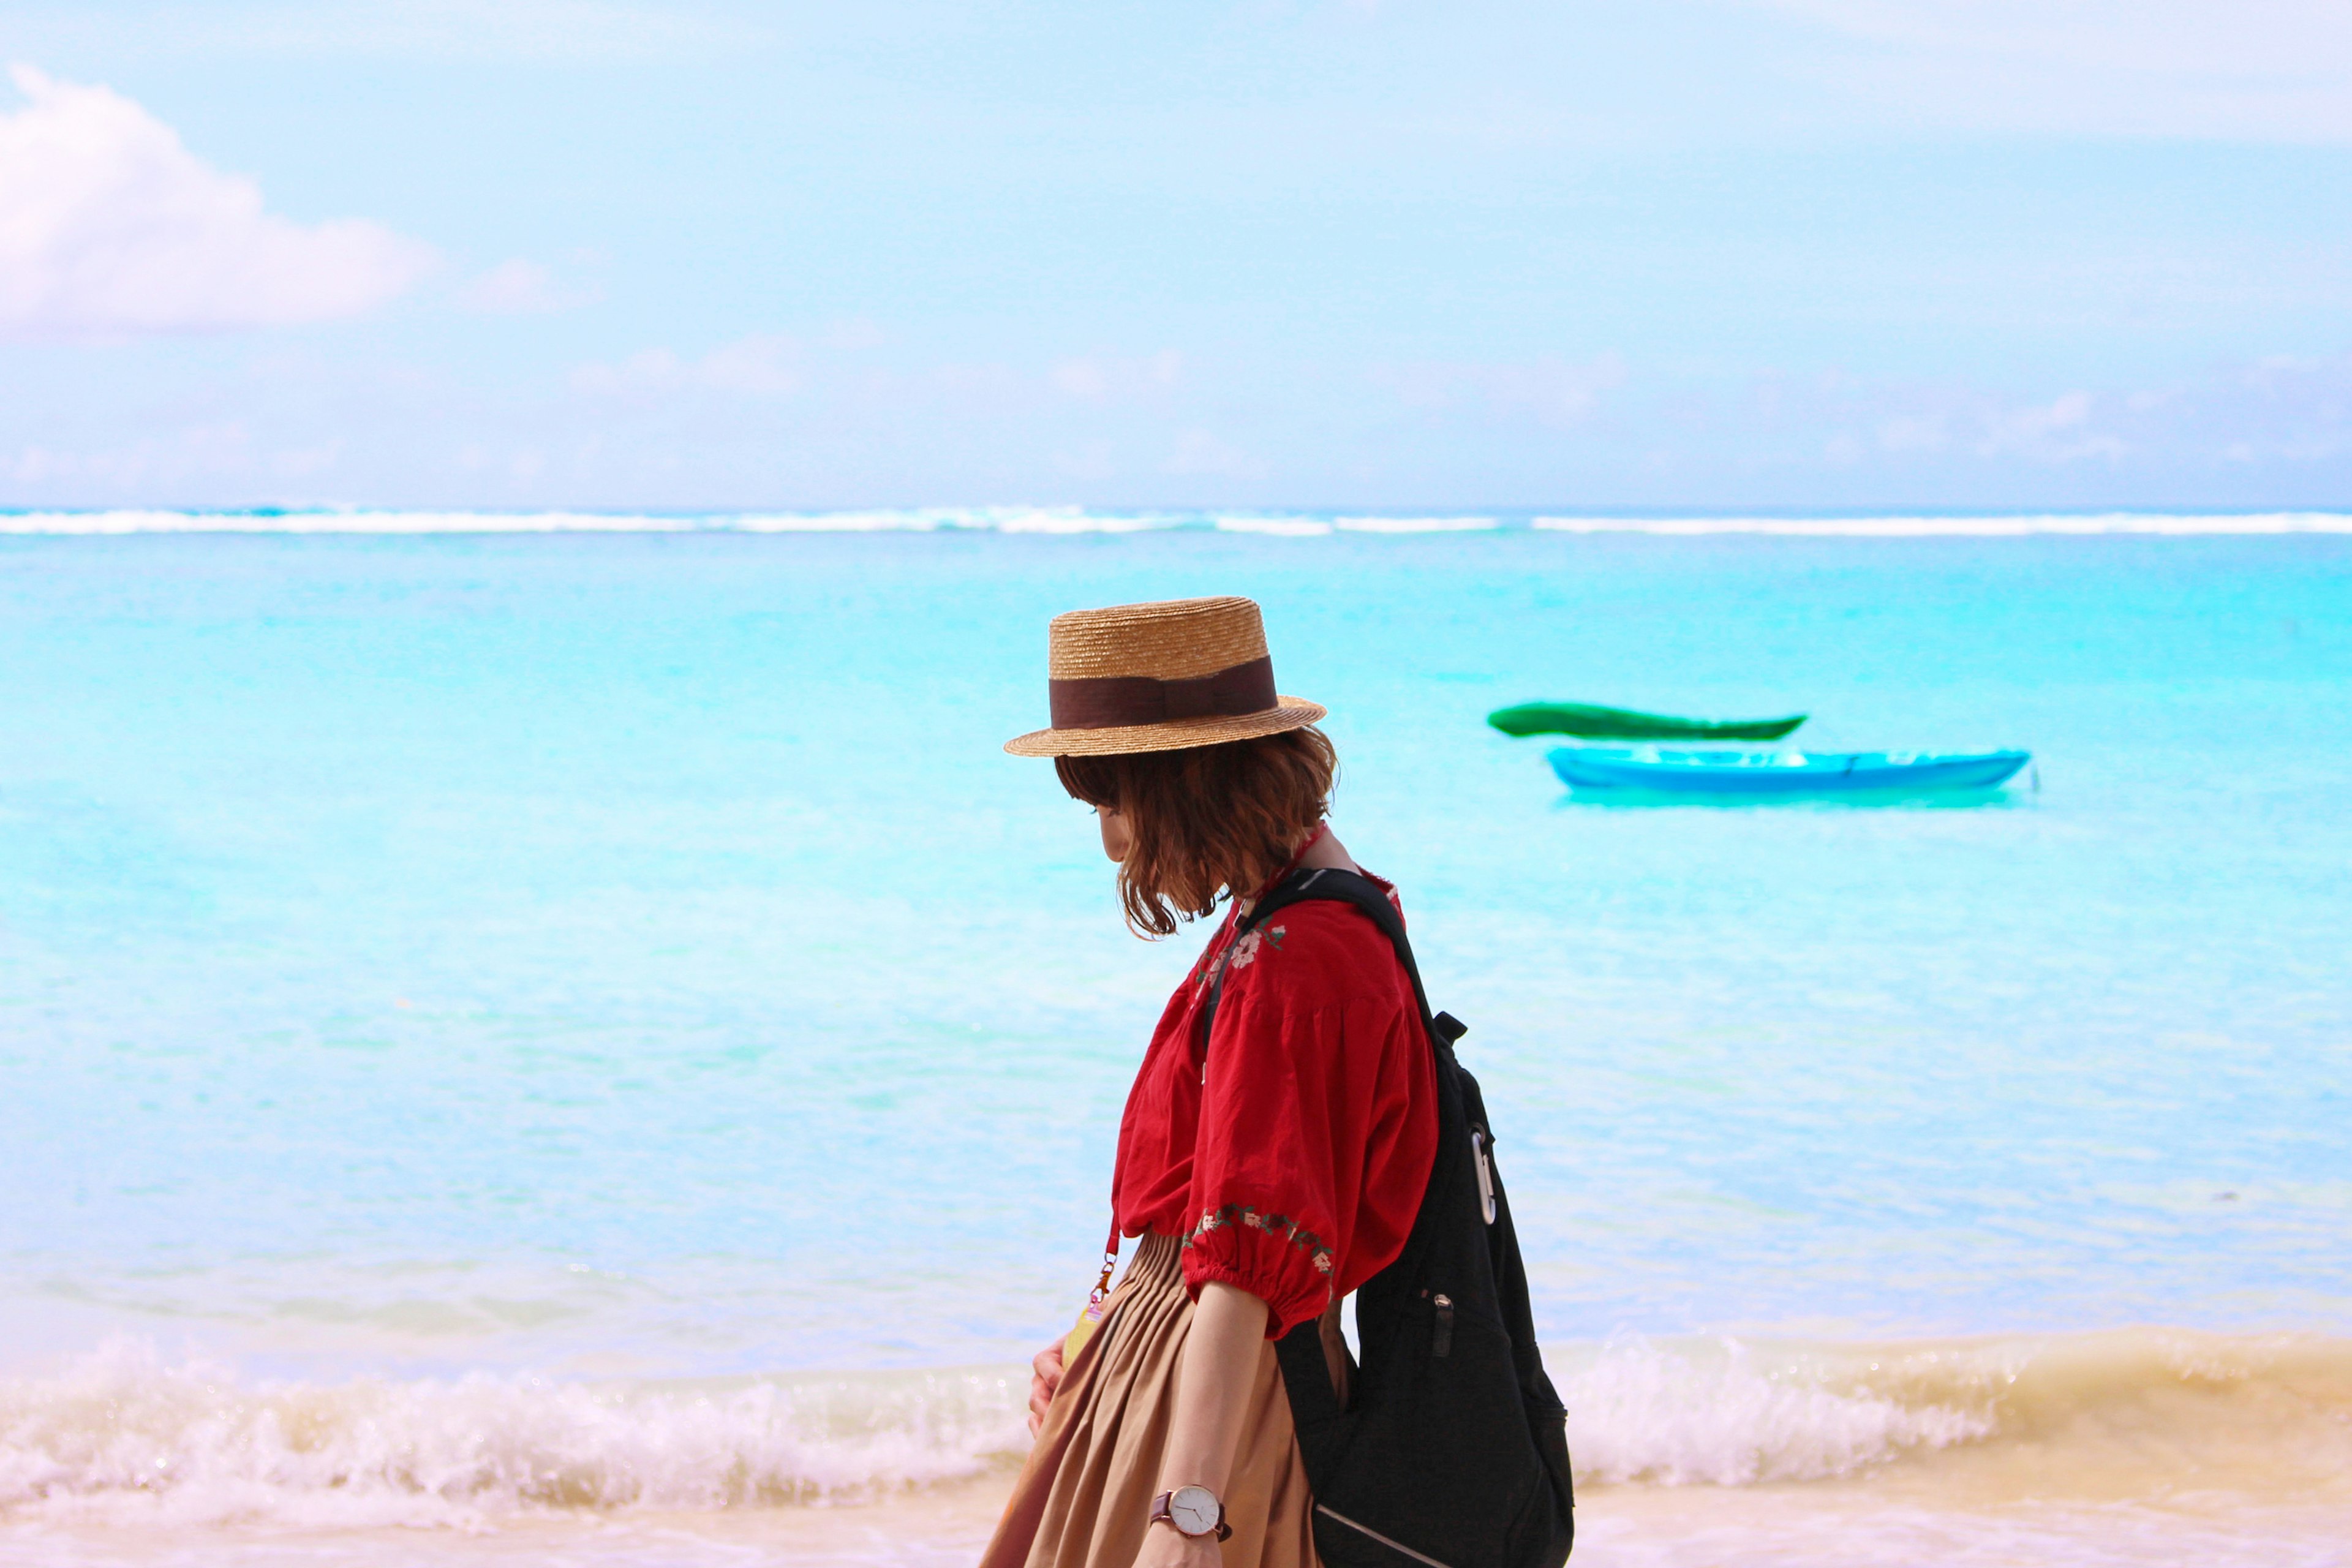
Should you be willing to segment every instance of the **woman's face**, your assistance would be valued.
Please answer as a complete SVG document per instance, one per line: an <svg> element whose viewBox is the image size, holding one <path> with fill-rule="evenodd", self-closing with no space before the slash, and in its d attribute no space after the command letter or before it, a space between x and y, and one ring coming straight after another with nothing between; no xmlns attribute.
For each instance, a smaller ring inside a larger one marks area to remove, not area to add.
<svg viewBox="0 0 2352 1568"><path fill-rule="evenodd" d="M1123 863L1131 846L1131 830L1121 811L1112 808L1099 806L1097 810L1104 850L1108 858L1114 862Z"/></svg>

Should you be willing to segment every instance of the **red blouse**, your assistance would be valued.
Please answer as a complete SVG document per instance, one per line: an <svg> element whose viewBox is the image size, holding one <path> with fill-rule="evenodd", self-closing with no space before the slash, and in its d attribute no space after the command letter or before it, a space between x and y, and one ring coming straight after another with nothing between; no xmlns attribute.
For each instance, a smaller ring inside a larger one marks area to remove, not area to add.
<svg viewBox="0 0 2352 1568"><path fill-rule="evenodd" d="M1410 981L1387 939L1360 910L1330 900L1293 904L1234 944L1231 910L1192 972L1170 1001L1145 1056L1122 1117L1113 1206L1121 1235L1159 1232L1183 1237L1183 1277L1195 1299L1205 1282L1223 1279L1267 1302L1269 1339L1322 1313L1329 1302L1355 1289L1399 1256L1417 1215L1436 1149L1433 1066ZM1203 1065L1195 1037L1219 958L1233 948Z"/></svg>

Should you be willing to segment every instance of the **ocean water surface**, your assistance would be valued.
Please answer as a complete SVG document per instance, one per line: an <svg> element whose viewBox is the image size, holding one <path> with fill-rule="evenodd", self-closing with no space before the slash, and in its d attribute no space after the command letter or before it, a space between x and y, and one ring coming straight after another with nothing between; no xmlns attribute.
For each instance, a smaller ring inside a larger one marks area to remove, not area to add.
<svg viewBox="0 0 2352 1568"><path fill-rule="evenodd" d="M1265 604L1282 689L1327 702L1344 767L1334 819L1360 859L1400 882L1434 1003L1468 1020L1586 1492L1580 1562L2341 1562L2352 1530L2352 525L2339 518L1596 520L1099 517L1011 511L728 520L134 514L0 517L0 1548L23 1562L968 1561L1019 1456L1023 1362L1072 1316L1092 1278L1118 1110L1143 1039L1199 939L1141 944L1119 926L1089 815L1001 742L1043 721L1045 620L1077 605L1238 591ZM1810 711L1814 749L2032 748L2036 767L2006 790L1934 802L1728 808L1573 798L1486 710L1543 697L1718 715Z"/></svg>

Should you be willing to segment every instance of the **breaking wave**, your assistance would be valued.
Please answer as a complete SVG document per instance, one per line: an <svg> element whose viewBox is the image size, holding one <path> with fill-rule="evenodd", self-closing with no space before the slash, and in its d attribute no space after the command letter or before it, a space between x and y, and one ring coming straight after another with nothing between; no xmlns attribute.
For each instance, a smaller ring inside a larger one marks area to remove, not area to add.
<svg viewBox="0 0 2352 1568"><path fill-rule="evenodd" d="M627 1511L698 1512L881 1500L1013 1467L1024 1450L1024 1375L1008 1371L832 1374L612 1384L484 1373L446 1380L253 1383L204 1363L167 1363L145 1342L121 1340L48 1376L0 1381L0 1520L80 1525L262 1523L343 1528L481 1524L503 1518ZM2352 1476L2352 1342L2305 1336L2231 1337L2146 1330L2062 1338L1877 1346L1622 1342L1553 1355L1580 1479L1587 1483L1659 1487L1814 1481L1987 1455L2026 1458L2036 1488L2060 1487L2069 1466L2089 1475L2120 1465L2152 1477L2153 1456L2178 1450L2203 1480L2248 1466L2308 1490L2315 1476Z"/></svg>
<svg viewBox="0 0 2352 1568"><path fill-rule="evenodd" d="M1958 516L1891 516L1861 518L1744 517L1703 517L1681 519L1641 519L1538 516L1528 525L1538 531L1573 532L1636 532L1666 535L1754 534L1781 536L1880 537L2003 537L2042 535L2249 535L2352 533L2352 514L2327 512L2280 512L2252 514L2116 513Z"/></svg>
<svg viewBox="0 0 2352 1568"><path fill-rule="evenodd" d="M972 1475L1023 1447L1025 1381L998 1373L945 1373L606 1384L482 1373L446 1380L245 1384L219 1365L164 1363L145 1342L117 1341L54 1378L0 1383L0 1518L37 1517L58 1522L192 1524L254 1521L340 1527L475 1523L504 1515L638 1509L687 1511L858 1500Z"/></svg>
<svg viewBox="0 0 2352 1568"><path fill-rule="evenodd" d="M1444 515L1417 516L1304 512L1116 511L1015 506L696 514L331 509L46 510L0 511L0 535L119 535L174 533L404 534L991 532L1008 534L1097 534L1185 530L1307 537L1349 533L1403 535L1505 531L1685 535L1738 534L1853 537L1989 537L2045 535L2249 535L2352 533L2352 514L2329 512L2179 515L2159 513L1843 517L1610 517Z"/></svg>
<svg viewBox="0 0 2352 1568"><path fill-rule="evenodd" d="M1570 1447L1582 1479L1611 1483L1742 1485L1763 1481L1815 1479L1843 1475L1911 1449L1937 1449L1989 1437L1997 1428L1989 1403L1960 1388L1925 1391L1909 1401L1822 1365L1760 1358L1735 1342L1669 1350L1637 1342L1613 1346L1564 1380L1560 1392L1569 1406Z"/></svg>

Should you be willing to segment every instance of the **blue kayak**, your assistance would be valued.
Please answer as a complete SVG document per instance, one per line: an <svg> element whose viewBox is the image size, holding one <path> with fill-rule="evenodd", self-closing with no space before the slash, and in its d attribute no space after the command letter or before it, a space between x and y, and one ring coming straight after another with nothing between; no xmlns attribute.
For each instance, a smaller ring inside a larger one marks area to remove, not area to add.
<svg viewBox="0 0 2352 1568"><path fill-rule="evenodd" d="M1549 761L1562 782L1579 790L1623 788L1720 796L1767 796L1875 791L1906 791L1988 788L2002 784L2026 765L2032 755L2023 750L1958 754L1896 752L1822 753L1759 749L1679 750L1643 744L1629 746L1564 746L1549 752Z"/></svg>

